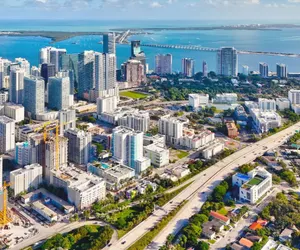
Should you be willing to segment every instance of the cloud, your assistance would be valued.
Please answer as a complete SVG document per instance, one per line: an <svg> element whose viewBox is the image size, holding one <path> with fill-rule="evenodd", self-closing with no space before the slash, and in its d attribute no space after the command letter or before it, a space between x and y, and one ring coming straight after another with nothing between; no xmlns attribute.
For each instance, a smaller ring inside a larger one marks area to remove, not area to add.
<svg viewBox="0 0 300 250"><path fill-rule="evenodd" d="M151 3L150 6L152 8L161 8L163 5L156 1L155 1Z"/></svg>

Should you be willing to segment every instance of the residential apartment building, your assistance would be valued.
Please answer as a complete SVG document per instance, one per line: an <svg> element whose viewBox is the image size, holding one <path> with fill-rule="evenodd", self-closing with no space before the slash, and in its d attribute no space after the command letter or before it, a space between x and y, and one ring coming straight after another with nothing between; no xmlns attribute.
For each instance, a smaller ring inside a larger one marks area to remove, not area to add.
<svg viewBox="0 0 300 250"><path fill-rule="evenodd" d="M144 146L144 154L143 152L144 157L148 158L151 160L151 164L156 167L162 167L168 164L169 164L169 151L167 148L163 147L159 144L151 144L147 146Z"/></svg>
<svg viewBox="0 0 300 250"><path fill-rule="evenodd" d="M99 97L97 100L97 114L100 115L103 113L114 113L114 111L117 107L118 101L116 96L102 96L104 97Z"/></svg>
<svg viewBox="0 0 300 250"><path fill-rule="evenodd" d="M13 119L9 118L6 116L0 116L0 154L4 154L15 149L15 122Z"/></svg>
<svg viewBox="0 0 300 250"><path fill-rule="evenodd" d="M233 93L225 93L221 94L217 94L215 98L214 98L212 102L218 104L236 104L238 99L237 94Z"/></svg>
<svg viewBox="0 0 300 250"><path fill-rule="evenodd" d="M158 127L159 129L159 133L162 134L166 136L166 140L168 143L175 144L179 144L180 142L180 140L183 136L183 128L186 123L176 118L165 116L167 117L162 117L159 121Z"/></svg>
<svg viewBox="0 0 300 250"><path fill-rule="evenodd" d="M217 54L217 72L219 75L230 76L237 76L238 70L238 56L237 51L235 48L231 47L224 47L220 49Z"/></svg>
<svg viewBox="0 0 300 250"><path fill-rule="evenodd" d="M207 106L209 101L209 95L207 94L189 94L189 107L190 105L193 109L197 109L204 106Z"/></svg>
<svg viewBox="0 0 300 250"><path fill-rule="evenodd" d="M138 112L130 113L129 113L118 119L118 125L128 127L137 131L147 132L149 130L150 122L150 116L148 111L136 111Z"/></svg>
<svg viewBox="0 0 300 250"><path fill-rule="evenodd" d="M290 109L290 102L288 98L276 98L276 105L278 110L282 111L286 109Z"/></svg>
<svg viewBox="0 0 300 250"><path fill-rule="evenodd" d="M267 132L271 129L273 128L277 128L281 126L282 122L280 115L278 114L274 111L261 111L258 109L251 109L250 112L251 118L252 116L254 126L258 133L263 133Z"/></svg>
<svg viewBox="0 0 300 250"><path fill-rule="evenodd" d="M159 75L163 75L172 74L172 55L170 54L158 54L160 55L156 55L155 60L155 73Z"/></svg>
<svg viewBox="0 0 300 250"><path fill-rule="evenodd" d="M259 98L258 101L259 109L262 111L276 111L276 101L273 99Z"/></svg>
<svg viewBox="0 0 300 250"><path fill-rule="evenodd" d="M10 172L10 186L13 190L15 196L23 192L28 191L31 189L37 189L42 182L42 166L38 164L33 164L31 165L25 166L24 168L15 170Z"/></svg>
<svg viewBox="0 0 300 250"><path fill-rule="evenodd" d="M204 159L211 159L211 158L219 153L224 150L224 144L221 142L217 140L215 140L208 144L208 146L204 149L202 151L202 155Z"/></svg>
<svg viewBox="0 0 300 250"><path fill-rule="evenodd" d="M236 138L239 134L238 130L234 122L229 122L227 123L226 124L226 125L228 137L232 138Z"/></svg>

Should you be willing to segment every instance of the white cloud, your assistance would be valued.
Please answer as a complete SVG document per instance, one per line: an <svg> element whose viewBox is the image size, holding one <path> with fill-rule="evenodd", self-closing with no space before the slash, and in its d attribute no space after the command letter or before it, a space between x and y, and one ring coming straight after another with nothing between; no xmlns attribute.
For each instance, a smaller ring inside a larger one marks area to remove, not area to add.
<svg viewBox="0 0 300 250"><path fill-rule="evenodd" d="M160 2L155 1L151 3L150 6L150 7L154 8L158 8L162 7L162 4L158 3Z"/></svg>

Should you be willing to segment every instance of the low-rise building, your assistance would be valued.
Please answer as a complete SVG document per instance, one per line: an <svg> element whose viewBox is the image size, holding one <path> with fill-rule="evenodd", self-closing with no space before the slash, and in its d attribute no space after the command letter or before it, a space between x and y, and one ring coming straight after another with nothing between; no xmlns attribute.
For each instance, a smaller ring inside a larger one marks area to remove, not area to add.
<svg viewBox="0 0 300 250"><path fill-rule="evenodd" d="M188 165L186 165L180 166L182 165L178 166L172 169L171 173L179 179L180 179L190 174L191 173L189 167L188 169Z"/></svg>
<svg viewBox="0 0 300 250"><path fill-rule="evenodd" d="M214 219L218 221L224 225L229 225L230 223L230 218L227 217L217 212L213 211L211 211L209 215Z"/></svg>
<svg viewBox="0 0 300 250"><path fill-rule="evenodd" d="M138 112L138 110L133 108L127 107L121 107L116 109L112 112L103 112L100 117L100 120L110 124L117 125L120 118L125 116L129 114L133 114L137 112Z"/></svg>
<svg viewBox="0 0 300 250"><path fill-rule="evenodd" d="M278 110L282 111L286 109L290 109L290 100L289 102L288 98L276 98L276 105Z"/></svg>
<svg viewBox="0 0 300 250"><path fill-rule="evenodd" d="M154 144L158 145L162 147L165 147L166 143L165 135L158 134L153 136L145 135L144 134L143 141L143 145L146 146L151 145L149 144Z"/></svg>
<svg viewBox="0 0 300 250"><path fill-rule="evenodd" d="M292 238L292 234L295 232L291 229L287 228L285 228L281 233L279 236L279 241L283 243L291 240Z"/></svg>
<svg viewBox="0 0 300 250"><path fill-rule="evenodd" d="M69 166L67 167L63 167L58 170L54 169L51 171L50 184L55 186L64 188L67 193L68 197L68 201L75 206L79 210L90 207L94 202L102 200L106 197L106 184L105 180L97 176L90 173L85 172L73 166Z"/></svg>
<svg viewBox="0 0 300 250"><path fill-rule="evenodd" d="M281 116L274 111L261 111L257 109L251 109L250 112L251 116L253 120L253 124L258 133L263 133L267 132L271 129L280 127L282 123Z"/></svg>
<svg viewBox="0 0 300 250"><path fill-rule="evenodd" d="M203 224L202 229L202 235L206 238L211 240L215 238L216 234L224 229L224 224L223 224L219 221L215 219L211 220L213 221L209 221Z"/></svg>
<svg viewBox="0 0 300 250"><path fill-rule="evenodd" d="M52 210L39 201L36 201L31 204L31 208L39 214L50 222L53 222L58 220L58 218L57 213L56 213Z"/></svg>
<svg viewBox="0 0 300 250"><path fill-rule="evenodd" d="M235 124L234 122L230 122L226 123L226 125L228 137L232 138L236 138L239 134L238 129Z"/></svg>
<svg viewBox="0 0 300 250"><path fill-rule="evenodd" d="M197 109L204 106L207 106L209 101L209 95L207 94L189 94L189 107L190 105L193 109Z"/></svg>
<svg viewBox="0 0 300 250"><path fill-rule="evenodd" d="M249 202L250 204L254 204L264 195L272 188L272 175L262 167L258 167L248 173L247 175L239 173L233 175L232 180L232 184L238 186L239 188L239 196L241 201L244 202Z"/></svg>
<svg viewBox="0 0 300 250"><path fill-rule="evenodd" d="M238 98L237 94L233 93L224 93L222 94L217 94L215 98L213 99L213 103L216 104L236 104L238 99Z"/></svg>
<svg viewBox="0 0 300 250"><path fill-rule="evenodd" d="M31 165L25 166L24 168L18 169L10 172L10 178L11 188L12 188L14 192L14 196L16 196L21 193L24 192L28 191L31 189L37 189L42 182L42 178L43 170L42 166L38 164L33 164Z"/></svg>
<svg viewBox="0 0 300 250"><path fill-rule="evenodd" d="M159 144L151 144L147 146L144 146L144 156L150 159L151 160L151 164L156 167L161 167L167 165L169 162L169 151L167 148L163 147Z"/></svg>
<svg viewBox="0 0 300 250"><path fill-rule="evenodd" d="M215 134L212 132L208 130L203 130L196 134L193 133L189 134L185 134L180 140L180 145L181 145L190 149L197 149L206 145L211 142L215 140Z"/></svg>
<svg viewBox="0 0 300 250"><path fill-rule="evenodd" d="M247 121L248 119L248 117L246 112L243 106L239 105L239 106L235 108L234 115L235 119L239 121Z"/></svg>
<svg viewBox="0 0 300 250"><path fill-rule="evenodd" d="M105 163L100 163L100 165L92 164L88 164L87 168L88 172L90 172L105 179L106 183L106 189L115 191L121 189L126 183L126 181L134 177L135 175L135 170L132 168L122 165L113 166L111 167Z"/></svg>
<svg viewBox="0 0 300 250"><path fill-rule="evenodd" d="M211 159L211 158L219 153L224 150L224 144L218 140L215 140L210 143L209 144L207 147L202 150L202 154L203 158L207 159Z"/></svg>
<svg viewBox="0 0 300 250"><path fill-rule="evenodd" d="M276 111L276 101L273 99L259 98L258 101L259 109L262 111Z"/></svg>

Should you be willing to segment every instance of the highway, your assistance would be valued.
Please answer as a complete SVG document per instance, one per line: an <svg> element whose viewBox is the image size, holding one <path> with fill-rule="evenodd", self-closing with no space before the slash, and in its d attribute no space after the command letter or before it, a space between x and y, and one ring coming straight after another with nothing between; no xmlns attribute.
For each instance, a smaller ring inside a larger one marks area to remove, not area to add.
<svg viewBox="0 0 300 250"><path fill-rule="evenodd" d="M181 228L187 224L188 220L193 214L197 213L206 200L208 196L217 185L227 176L243 164L252 162L259 156L263 155L265 151L275 148L281 145L293 134L300 128L300 122L274 135L264 139L243 149L224 159L191 179L195 181L185 190L184 190L168 203L161 209L155 211L153 215L149 217L120 239L109 248L110 249L117 250L126 249L140 238L146 233L168 213L181 202L188 199L188 202L173 219L160 233L146 249L156 250L163 245L167 237L171 233L176 234Z"/></svg>

